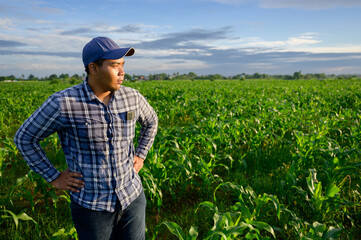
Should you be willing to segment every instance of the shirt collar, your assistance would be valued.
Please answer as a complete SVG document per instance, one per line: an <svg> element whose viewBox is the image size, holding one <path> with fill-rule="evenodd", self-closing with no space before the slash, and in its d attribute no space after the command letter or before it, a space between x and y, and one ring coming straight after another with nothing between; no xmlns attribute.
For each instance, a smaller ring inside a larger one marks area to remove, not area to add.
<svg viewBox="0 0 361 240"><path fill-rule="evenodd" d="M85 91L86 94L89 99L92 100L97 99L96 95L94 93L88 83L88 77L86 77L83 82L84 87Z"/></svg>
<svg viewBox="0 0 361 240"><path fill-rule="evenodd" d="M98 99L97 97L92 90L88 83L88 77L86 77L83 82L84 88L88 98L91 100ZM116 99L118 99L121 95L119 90L118 90L113 93L113 97ZM120 86L121 89L124 86Z"/></svg>
<svg viewBox="0 0 361 240"><path fill-rule="evenodd" d="M113 95L115 99L118 99L120 96L120 91L118 90L114 92ZM120 90L122 87L124 86L120 86Z"/></svg>

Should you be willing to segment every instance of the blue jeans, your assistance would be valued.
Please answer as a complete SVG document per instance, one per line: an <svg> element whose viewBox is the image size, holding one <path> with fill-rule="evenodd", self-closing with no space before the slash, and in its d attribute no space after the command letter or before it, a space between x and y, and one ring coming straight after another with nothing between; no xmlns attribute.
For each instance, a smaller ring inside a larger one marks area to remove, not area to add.
<svg viewBox="0 0 361 240"><path fill-rule="evenodd" d="M72 201L71 202L71 210L73 222L78 234L79 240L106 240L113 239L136 240L141 240L145 239L145 220L146 200L143 190L139 197L135 200L123 211L118 200L115 208L115 212L95 211L85 208Z"/></svg>

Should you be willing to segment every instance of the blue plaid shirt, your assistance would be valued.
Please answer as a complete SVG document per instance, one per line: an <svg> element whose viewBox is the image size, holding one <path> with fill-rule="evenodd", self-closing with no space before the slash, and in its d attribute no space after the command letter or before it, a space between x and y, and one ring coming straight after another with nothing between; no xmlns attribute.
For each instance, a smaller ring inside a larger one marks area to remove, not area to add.
<svg viewBox="0 0 361 240"><path fill-rule="evenodd" d="M65 155L66 161L70 171L78 172L83 174L85 185L78 193L69 191L73 200L80 205L88 209L113 212L118 198L124 210L142 192L142 184L139 176L133 169L133 161L134 155L144 159L153 143L157 131L158 121L156 113L143 96L136 90L123 86L113 94L108 106L101 102L92 91L86 79L83 83L53 94L26 120L16 133L14 140L20 152L31 169L43 176L48 183L54 180L61 174L51 163L38 142L57 131ZM135 135L135 127L137 120L141 126L140 136L137 148L134 148L133 139Z"/></svg>

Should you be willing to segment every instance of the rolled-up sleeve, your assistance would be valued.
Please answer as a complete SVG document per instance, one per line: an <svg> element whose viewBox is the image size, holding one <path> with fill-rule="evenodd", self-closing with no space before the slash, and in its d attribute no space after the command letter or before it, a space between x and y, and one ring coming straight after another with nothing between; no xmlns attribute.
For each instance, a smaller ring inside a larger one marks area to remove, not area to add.
<svg viewBox="0 0 361 240"><path fill-rule="evenodd" d="M57 100L54 96L50 96L43 104L43 105L36 110L21 126L15 134L14 141L21 154L31 169L42 176L48 182L55 180L59 176L60 172L53 166L47 157L39 142L52 134L61 128L61 123L59 119L60 111L60 107Z"/></svg>
<svg viewBox="0 0 361 240"><path fill-rule="evenodd" d="M156 112L154 110L147 101L142 95L140 95L139 102L140 112L138 120L139 124L140 122L141 128L140 135L137 148L135 152L135 155L143 159L145 159L154 141L157 132L158 124L158 120Z"/></svg>

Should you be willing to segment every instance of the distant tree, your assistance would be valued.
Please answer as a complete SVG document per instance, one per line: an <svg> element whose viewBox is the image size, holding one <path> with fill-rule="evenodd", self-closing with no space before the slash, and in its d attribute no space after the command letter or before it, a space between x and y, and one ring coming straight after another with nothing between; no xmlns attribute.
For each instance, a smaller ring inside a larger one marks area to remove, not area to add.
<svg viewBox="0 0 361 240"><path fill-rule="evenodd" d="M324 73L317 73L313 75L318 79L325 79L326 78L326 74Z"/></svg>
<svg viewBox="0 0 361 240"><path fill-rule="evenodd" d="M168 74L164 73L160 73L159 75L158 73L158 80L169 80L169 78Z"/></svg>
<svg viewBox="0 0 361 240"><path fill-rule="evenodd" d="M213 79L224 79L224 77L220 74L214 74L213 77Z"/></svg>
<svg viewBox="0 0 361 240"><path fill-rule="evenodd" d="M286 80L290 80L294 79L294 77L290 75L283 75L283 78Z"/></svg>
<svg viewBox="0 0 361 240"><path fill-rule="evenodd" d="M126 80L131 80L132 78L130 74L125 73L124 78Z"/></svg>
<svg viewBox="0 0 361 240"><path fill-rule="evenodd" d="M78 80L82 80L82 76L78 75L79 74L75 74L71 77Z"/></svg>
<svg viewBox="0 0 361 240"><path fill-rule="evenodd" d="M261 74L260 74L256 72L256 73L253 74L253 78L257 79L261 78Z"/></svg>
<svg viewBox="0 0 361 240"><path fill-rule="evenodd" d="M77 74L75 74L70 77L66 79L69 83L73 85L78 84L80 84L82 81L82 77Z"/></svg>
<svg viewBox="0 0 361 240"><path fill-rule="evenodd" d="M304 78L307 79L311 79L312 78L312 74L309 73L305 75Z"/></svg>
<svg viewBox="0 0 361 240"><path fill-rule="evenodd" d="M301 71L297 71L299 72L294 72L293 77L295 79L299 79L303 78L302 73L301 75Z"/></svg>
<svg viewBox="0 0 361 240"><path fill-rule="evenodd" d="M68 79L69 78L69 74L62 74L58 76L60 77L58 78L64 79Z"/></svg>
<svg viewBox="0 0 361 240"><path fill-rule="evenodd" d="M53 74L49 76L48 79L51 80L57 79L59 77L55 74Z"/></svg>
<svg viewBox="0 0 361 240"><path fill-rule="evenodd" d="M34 75L32 74L30 74L27 79L30 80L35 80L36 79Z"/></svg>
<svg viewBox="0 0 361 240"><path fill-rule="evenodd" d="M236 74L238 75L235 75L231 78L234 79L240 79L241 78L241 74Z"/></svg>
<svg viewBox="0 0 361 240"><path fill-rule="evenodd" d="M198 75L193 72L189 72L188 74L188 78L193 79L197 77L197 76Z"/></svg>

